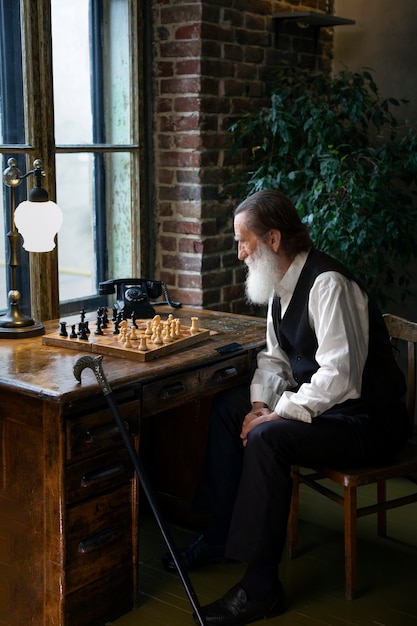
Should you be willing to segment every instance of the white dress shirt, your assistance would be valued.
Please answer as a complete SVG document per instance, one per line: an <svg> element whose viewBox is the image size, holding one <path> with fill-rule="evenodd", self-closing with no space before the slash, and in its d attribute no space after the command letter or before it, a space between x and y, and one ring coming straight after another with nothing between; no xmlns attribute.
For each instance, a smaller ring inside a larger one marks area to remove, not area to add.
<svg viewBox="0 0 417 626"><path fill-rule="evenodd" d="M319 274L310 290L308 306L310 324L317 337L318 347L315 357L319 367L309 383L302 384L297 392L288 390L296 386L288 357L279 346L275 331L271 312L272 306L272 297L269 303L267 318L266 347L258 356L257 366L251 384L251 401L264 403L283 418L308 422L336 404L359 397L361 393L362 374L368 352L369 334L368 309L368 299L357 283L348 279L337 272L331 271ZM281 312L283 317L291 299L308 255L307 251L298 255L280 282L277 292L281 299Z"/></svg>

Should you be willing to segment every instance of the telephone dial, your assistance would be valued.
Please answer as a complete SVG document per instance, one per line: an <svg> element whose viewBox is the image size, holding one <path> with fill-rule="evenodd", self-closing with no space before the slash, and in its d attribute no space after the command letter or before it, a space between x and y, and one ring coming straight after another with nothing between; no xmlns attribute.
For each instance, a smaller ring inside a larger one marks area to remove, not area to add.
<svg viewBox="0 0 417 626"><path fill-rule="evenodd" d="M129 278L125 279L116 279L104 281L99 283L99 295L110 295L116 292L116 300L113 307L115 315L121 314L124 319L130 319L133 315L136 319L145 318L152 318L155 314L154 306L159 305L167 304L173 308L180 308L182 303L173 301L170 298L167 286L164 282L160 281L138 278ZM155 299L160 297L164 293L165 300L155 302Z"/></svg>

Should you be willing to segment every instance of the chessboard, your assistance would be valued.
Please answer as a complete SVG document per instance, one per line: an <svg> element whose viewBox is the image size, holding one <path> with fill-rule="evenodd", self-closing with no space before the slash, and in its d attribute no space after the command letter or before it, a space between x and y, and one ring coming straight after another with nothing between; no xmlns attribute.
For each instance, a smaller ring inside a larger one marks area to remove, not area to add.
<svg viewBox="0 0 417 626"><path fill-rule="evenodd" d="M60 322L60 329L56 332L42 336L42 344L75 350L145 362L157 358L185 349L206 340L215 332L200 328L197 317L191 317L191 326L183 326L183 320L174 317L170 314L165 321L159 315L155 315L153 319L145 320L121 321L112 327L98 323L95 328L90 328L83 318L81 324L71 326L71 331L67 329L66 322Z"/></svg>

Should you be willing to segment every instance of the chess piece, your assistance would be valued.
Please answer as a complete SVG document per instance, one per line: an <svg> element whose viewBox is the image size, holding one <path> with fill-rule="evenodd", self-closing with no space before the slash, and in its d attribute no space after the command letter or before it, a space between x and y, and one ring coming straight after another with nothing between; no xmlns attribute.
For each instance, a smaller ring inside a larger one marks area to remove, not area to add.
<svg viewBox="0 0 417 626"><path fill-rule="evenodd" d="M138 329L138 327L136 323L135 314L135 313L136 312L132 311L131 316L131 327L137 329Z"/></svg>
<svg viewBox="0 0 417 626"><path fill-rule="evenodd" d="M130 331L127 331L125 336L125 340L124 347L127 348L132 348L132 344L130 339L131 335Z"/></svg>
<svg viewBox="0 0 417 626"><path fill-rule="evenodd" d="M199 332L198 317L191 317L191 320L192 324L190 329L190 333L191 335L196 334Z"/></svg>
<svg viewBox="0 0 417 626"><path fill-rule="evenodd" d="M68 335L68 333L66 329L66 322L64 321L62 322L60 322L60 331L59 335L62 337L67 337Z"/></svg>
<svg viewBox="0 0 417 626"><path fill-rule="evenodd" d="M163 343L162 336L161 338L162 329L160 324L156 327L155 332L153 339L153 343L156 345L162 345Z"/></svg>
<svg viewBox="0 0 417 626"><path fill-rule="evenodd" d="M75 330L76 326L74 323L71 327L72 330L71 331L70 338L72 339L77 338L77 334Z"/></svg>
<svg viewBox="0 0 417 626"><path fill-rule="evenodd" d="M142 335L140 339L140 344L138 349L143 352L146 351L148 351L147 339L146 335Z"/></svg>
<svg viewBox="0 0 417 626"><path fill-rule="evenodd" d="M86 323L84 322L83 322L79 324L79 339L83 341L88 341L88 336Z"/></svg>

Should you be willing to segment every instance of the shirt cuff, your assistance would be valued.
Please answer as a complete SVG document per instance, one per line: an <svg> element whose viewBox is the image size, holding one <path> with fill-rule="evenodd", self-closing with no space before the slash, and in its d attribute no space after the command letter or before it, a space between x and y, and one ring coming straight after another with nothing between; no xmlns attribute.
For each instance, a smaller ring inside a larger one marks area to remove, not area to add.
<svg viewBox="0 0 417 626"><path fill-rule="evenodd" d="M277 414L285 419L300 421L308 423L312 423L312 418L309 412L304 408L298 405L291 401L291 397L296 393L289 391L285 391L279 399L276 405L274 410Z"/></svg>
<svg viewBox="0 0 417 626"><path fill-rule="evenodd" d="M261 402L265 404L272 410L279 400L280 396L269 389L260 384L255 384L250 385L250 395L251 403L257 402Z"/></svg>

